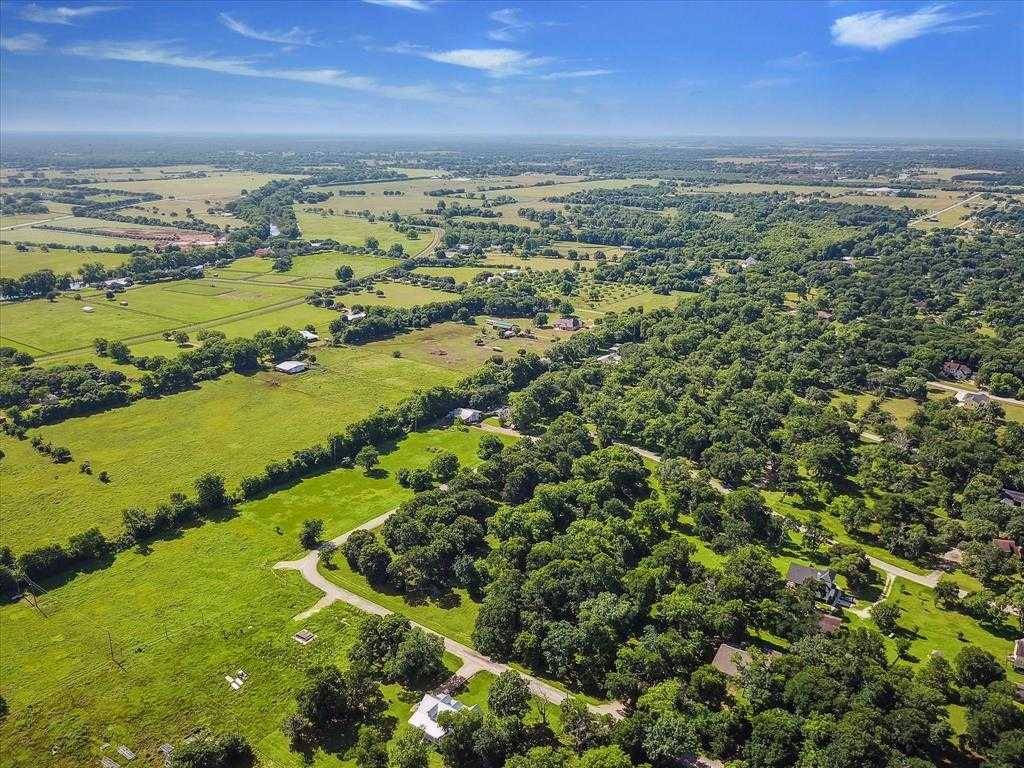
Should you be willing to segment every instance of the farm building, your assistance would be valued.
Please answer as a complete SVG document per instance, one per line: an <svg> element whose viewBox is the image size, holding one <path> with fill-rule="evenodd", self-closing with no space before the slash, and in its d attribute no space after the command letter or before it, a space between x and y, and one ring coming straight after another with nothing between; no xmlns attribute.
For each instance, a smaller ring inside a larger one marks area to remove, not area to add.
<svg viewBox="0 0 1024 768"><path fill-rule="evenodd" d="M304 329L299 331L300 335L308 342L313 342L319 340L319 335Z"/></svg>
<svg viewBox="0 0 1024 768"><path fill-rule="evenodd" d="M126 277L124 278L117 278L105 280L102 283L105 288L126 288L132 285L132 280Z"/></svg>
<svg viewBox="0 0 1024 768"><path fill-rule="evenodd" d="M514 323L493 318L488 318L487 323L494 328L500 331L511 331L514 333L518 333L520 329L518 325Z"/></svg>
<svg viewBox="0 0 1024 768"><path fill-rule="evenodd" d="M444 736L445 731L438 722L440 715L447 712L456 712L468 709L475 709L475 707L470 707L446 694L437 696L430 694L426 694L416 708L409 720L409 724L423 732L429 741L436 742Z"/></svg>
<svg viewBox="0 0 1024 768"><path fill-rule="evenodd" d="M344 315L347 322L353 322L362 319L366 317L366 312L349 312Z"/></svg>
<svg viewBox="0 0 1024 768"><path fill-rule="evenodd" d="M955 398L960 406L968 408L974 408L989 403L990 397L986 393L980 392L973 392L961 391L957 393Z"/></svg>
<svg viewBox="0 0 1024 768"><path fill-rule="evenodd" d="M449 417L454 421L459 421L463 423L476 424L481 422L483 418L483 413L479 410L468 408L457 408L449 413Z"/></svg>
<svg viewBox="0 0 1024 768"><path fill-rule="evenodd" d="M582 328L583 324L581 320L577 317L571 316L573 317L564 317L557 320L554 325L559 329L569 331L574 331Z"/></svg>
<svg viewBox="0 0 1024 768"><path fill-rule="evenodd" d="M307 370L308 366L307 363L300 361L291 360L287 361L284 361L274 366L275 370L287 374L297 374Z"/></svg>

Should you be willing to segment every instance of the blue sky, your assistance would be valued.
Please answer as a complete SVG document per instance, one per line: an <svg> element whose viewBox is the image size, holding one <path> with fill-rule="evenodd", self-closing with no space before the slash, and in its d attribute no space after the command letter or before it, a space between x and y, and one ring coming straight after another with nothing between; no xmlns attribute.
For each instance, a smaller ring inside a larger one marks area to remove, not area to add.
<svg viewBox="0 0 1024 768"><path fill-rule="evenodd" d="M352 0L348 2L92 2L83 4L5 2L2 7L0 119L5 130L268 132L383 134L541 134L975 138L1024 138L1024 3L781 2L777 3L464 2L424 0Z"/></svg>

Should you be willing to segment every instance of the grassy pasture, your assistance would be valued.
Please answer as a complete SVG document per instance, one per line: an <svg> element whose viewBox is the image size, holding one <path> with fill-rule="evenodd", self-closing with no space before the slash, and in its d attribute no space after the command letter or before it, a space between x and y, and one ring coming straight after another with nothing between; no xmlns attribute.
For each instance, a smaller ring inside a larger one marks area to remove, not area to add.
<svg viewBox="0 0 1024 768"><path fill-rule="evenodd" d="M38 352L52 353L87 348L94 338L127 339L241 314L304 298L307 290L281 287L199 280L154 284L131 288L110 301L97 292L84 292L79 302L64 294L52 302L43 299L21 302L3 307L2 339L14 346ZM84 305L93 307L93 313L83 312Z"/></svg>
<svg viewBox="0 0 1024 768"><path fill-rule="evenodd" d="M458 299L458 294L403 283L380 281L375 284L375 289L384 291L384 297L378 296L373 292L350 293L339 297L335 300L347 305L409 307L426 303L452 301Z"/></svg>
<svg viewBox="0 0 1024 768"><path fill-rule="evenodd" d="M426 354L394 359L390 348L373 344L352 348L317 348L318 368L295 377L268 371L249 376L231 374L176 395L140 401L126 407L33 430L47 441L71 449L74 461L58 466L23 442L0 436L0 445L9 458L0 463L0 482L4 489L4 503L0 512L1 539L19 551L56 539L62 540L94 524L109 534L120 529L121 510L130 506L151 507L175 491L188 492L194 479L207 470L222 473L232 487L245 475L260 471L267 463L318 442L381 405L392 405L426 384L452 384L478 363L475 356L442 361ZM405 349L430 342L423 338L425 331L403 335ZM94 476L80 475L78 464L90 460ZM104 470L110 473L112 482L102 485L95 476Z"/></svg>
<svg viewBox="0 0 1024 768"><path fill-rule="evenodd" d="M177 742L199 728L241 731L273 765L300 768L302 757L289 751L280 729L307 667L319 663L342 663L361 614L339 603L300 623L291 618L313 604L320 595L296 574L271 571L272 563L300 554L296 537L303 519L314 516L324 519L328 536L334 536L392 508L411 494L393 479L398 468L426 465L436 449L454 450L467 465L473 463L481 432L438 430L410 435L382 457L381 470L368 477L360 470L337 470L301 481L284 491L239 506L233 516L183 531L178 537L154 542L146 551L122 553L111 565L52 587L40 600L41 613L24 602L0 607L6 633L0 660L0 687L12 710L0 727L7 765L32 765L77 766L99 761L102 743L127 744L148 764L163 741ZM393 717L405 720L416 697L399 697L397 686L386 687ZM241 691L231 691L223 676L243 668L250 676ZM318 636L305 648L291 639L292 633L306 626ZM336 757L317 753L314 766L352 765ZM111 661L107 632L114 650Z"/></svg>
<svg viewBox="0 0 1024 768"><path fill-rule="evenodd" d="M208 208L218 208L226 199L213 197L205 198L189 198L163 199L144 202L137 205L119 209L119 213L126 216L143 216L160 219L167 222L177 222L188 221L188 210L199 220L225 227L236 228L248 226L247 222L231 215L207 213ZM210 200L209 205L204 200Z"/></svg>
<svg viewBox="0 0 1024 768"><path fill-rule="evenodd" d="M2 239L12 243L25 243L37 245L50 244L73 246L89 246L93 245L105 248L109 248L119 245L128 245L139 242L123 238L80 232L72 232L49 230L26 226L19 226L19 228L2 231ZM68 217L52 222L55 226L78 227L101 227L108 228L129 227L129 225L80 217ZM140 224L132 228L141 228Z"/></svg>
<svg viewBox="0 0 1024 768"><path fill-rule="evenodd" d="M293 258L293 267L282 275L295 275L312 278L326 278L336 283L335 271L339 266L346 265L352 267L355 278L360 278L389 268L397 264L396 260L384 257L356 254L345 254L335 251L326 251Z"/></svg>
<svg viewBox="0 0 1024 768"><path fill-rule="evenodd" d="M48 248L44 251L40 245L31 245L28 251L20 251L12 244L0 244L0 276L14 278L33 271L50 268L57 275L67 272L74 274L83 263L99 261L108 267L114 267L124 262L128 258L125 254L72 249L68 248Z"/></svg>
<svg viewBox="0 0 1024 768"><path fill-rule="evenodd" d="M461 372L471 371L488 360L492 355L499 354L510 356L522 348L542 355L550 344L567 334L550 329L532 329L535 338L500 339L495 330L487 325L485 316L478 316L475 325L452 323L437 324L414 334L403 334L391 339L374 343L374 347L383 353L399 352L402 358ZM481 346L473 343L478 337L485 342Z"/></svg>
<svg viewBox="0 0 1024 768"><path fill-rule="evenodd" d="M105 181L96 185L105 189L114 189L129 193L147 192L161 195L163 197L202 203L206 199L216 202L226 201L238 197L243 189L252 190L276 179L301 177L289 177L283 174L276 174L230 171L206 171L208 176L201 178L154 178L155 174L141 174L144 178L133 180Z"/></svg>
<svg viewBox="0 0 1024 768"><path fill-rule="evenodd" d="M377 239L382 250L386 251L394 244L401 244L407 255L416 255L431 243L430 235L421 234L419 239L413 240L395 230L391 225L384 222L372 222L357 216L323 214L305 211L312 206L297 203L294 207L302 237L311 240L331 238L341 243L360 246L365 245L367 238L373 237ZM322 203L321 207L331 207Z"/></svg>
<svg viewBox="0 0 1024 768"><path fill-rule="evenodd" d="M368 211L379 216L393 211L403 214L419 213L425 209L434 208L442 198L427 195L426 192L444 188L451 189L462 188L469 192L480 192L482 187L511 185L516 187L548 180L564 180L568 177L549 174L525 174L521 176L493 177L473 179L463 178L451 179L422 177L443 175L441 171L434 172L416 169L398 169L410 176L419 178L361 185L325 186L323 191L334 191L336 196L322 205L337 211ZM489 198L502 194L516 195L517 189L485 191ZM343 196L336 194L358 189L365 191L365 196ZM383 195L384 191L403 191L401 196Z"/></svg>

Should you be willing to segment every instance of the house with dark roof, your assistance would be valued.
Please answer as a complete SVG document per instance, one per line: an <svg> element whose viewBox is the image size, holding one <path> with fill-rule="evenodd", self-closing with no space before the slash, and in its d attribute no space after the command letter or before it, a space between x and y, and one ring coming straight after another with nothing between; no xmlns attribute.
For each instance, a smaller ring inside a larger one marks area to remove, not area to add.
<svg viewBox="0 0 1024 768"><path fill-rule="evenodd" d="M847 607L854 602L837 586L835 572L831 570L820 571L813 567L792 563L788 570L786 578L788 586L795 587L811 582L815 585L818 599L830 605Z"/></svg>
<svg viewBox="0 0 1024 768"><path fill-rule="evenodd" d="M942 367L942 374L946 377L954 380L961 381L969 379L973 376L973 371L967 364L953 360L949 360L944 363Z"/></svg>
<svg viewBox="0 0 1024 768"><path fill-rule="evenodd" d="M1001 491L1001 496L1000 500L1002 504L1013 507L1024 508L1024 492L1020 491L1003 488Z"/></svg>

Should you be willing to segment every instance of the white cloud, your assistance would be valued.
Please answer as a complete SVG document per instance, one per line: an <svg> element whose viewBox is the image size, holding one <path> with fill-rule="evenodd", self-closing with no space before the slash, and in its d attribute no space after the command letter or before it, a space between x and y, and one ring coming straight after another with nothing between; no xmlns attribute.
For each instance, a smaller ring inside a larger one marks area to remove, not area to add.
<svg viewBox="0 0 1024 768"><path fill-rule="evenodd" d="M496 41L509 42L516 38L519 33L532 26L530 22L523 20L520 15L520 10L515 8L503 8L489 14L489 18L502 26L488 32L488 37Z"/></svg>
<svg viewBox="0 0 1024 768"><path fill-rule="evenodd" d="M574 70L554 72L542 75L537 79L546 80L573 79L582 78L586 78L613 74L615 70L605 69L585 69L581 70Z"/></svg>
<svg viewBox="0 0 1024 768"><path fill-rule="evenodd" d="M75 8L62 6L54 7L43 7L36 4L30 4L22 9L20 17L31 22L70 25L77 19L91 16L101 13L118 10L121 6L109 5L100 5L82 6Z"/></svg>
<svg viewBox="0 0 1024 768"><path fill-rule="evenodd" d="M489 38L502 42L511 42L530 29L537 27L551 27L562 26L560 22L543 21L539 22L525 19L521 16L521 11L517 8L502 8L489 14L490 19L500 25L498 28L491 30L487 33Z"/></svg>
<svg viewBox="0 0 1024 768"><path fill-rule="evenodd" d="M947 10L947 4L932 4L906 14L899 14L886 11L868 11L841 17L832 24L831 33L835 44L873 50L883 50L896 44L928 34L966 31L976 27L955 23L963 20L985 15L982 11L958 15Z"/></svg>
<svg viewBox="0 0 1024 768"><path fill-rule="evenodd" d="M24 53L36 52L42 49L45 44L45 39L40 35L33 33L24 33L19 35L7 37L0 37L0 48L9 52Z"/></svg>
<svg viewBox="0 0 1024 768"><path fill-rule="evenodd" d="M762 77L749 82L746 87L756 89L763 89L787 86L796 82L796 79L791 77Z"/></svg>
<svg viewBox="0 0 1024 768"><path fill-rule="evenodd" d="M232 31L245 37L266 42L278 43L284 45L313 45L312 34L296 26L287 31L277 32L256 30L244 22L238 20L226 13L222 13L218 16L222 24Z"/></svg>
<svg viewBox="0 0 1024 768"><path fill-rule="evenodd" d="M328 68L318 69L262 69L254 65L253 59L190 54L170 48L160 43L130 42L100 42L73 46L65 49L65 53L90 58L152 64L208 71L237 76L286 80L374 93L390 98L435 101L442 101L442 95L429 86L400 86L383 84L370 77L351 74L346 71Z"/></svg>
<svg viewBox="0 0 1024 768"><path fill-rule="evenodd" d="M431 10L431 3L421 0L363 0L363 2L374 5L382 6L414 11L423 12Z"/></svg>
<svg viewBox="0 0 1024 768"><path fill-rule="evenodd" d="M483 71L492 76L499 77L524 74L537 67L549 63L552 59L545 57L532 57L529 53L514 49L503 48L475 49L467 48L444 51L434 51L423 47L406 44L400 44L384 49L390 52L414 55L433 61Z"/></svg>

